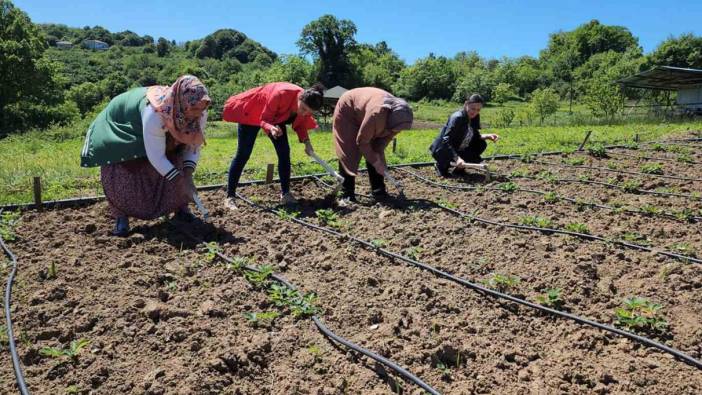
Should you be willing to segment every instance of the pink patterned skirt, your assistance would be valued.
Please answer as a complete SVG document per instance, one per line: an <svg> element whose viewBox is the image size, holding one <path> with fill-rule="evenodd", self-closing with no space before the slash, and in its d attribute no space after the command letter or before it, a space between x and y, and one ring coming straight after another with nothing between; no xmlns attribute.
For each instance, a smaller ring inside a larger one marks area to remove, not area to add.
<svg viewBox="0 0 702 395"><path fill-rule="evenodd" d="M180 208L187 208L188 201L183 198L183 191L185 184L185 178L181 175L170 181L159 174L146 158L107 165L101 167L101 180L105 195L109 203L111 215L116 218L122 216L132 217L144 220L154 219L174 212ZM169 155L169 157L176 167L182 170L182 155L173 156Z"/></svg>

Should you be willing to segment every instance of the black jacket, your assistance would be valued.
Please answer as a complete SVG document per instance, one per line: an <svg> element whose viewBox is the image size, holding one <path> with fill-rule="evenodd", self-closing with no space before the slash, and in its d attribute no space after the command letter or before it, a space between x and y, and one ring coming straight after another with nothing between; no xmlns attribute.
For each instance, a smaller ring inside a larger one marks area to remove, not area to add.
<svg viewBox="0 0 702 395"><path fill-rule="evenodd" d="M448 119L446 125L442 128L440 133L431 145L430 150L435 159L442 161L449 159L454 162L459 156L459 148L469 131L469 126L473 129L473 134L470 145L478 139L481 139L480 131L480 116L470 119L467 113L463 109L453 113Z"/></svg>

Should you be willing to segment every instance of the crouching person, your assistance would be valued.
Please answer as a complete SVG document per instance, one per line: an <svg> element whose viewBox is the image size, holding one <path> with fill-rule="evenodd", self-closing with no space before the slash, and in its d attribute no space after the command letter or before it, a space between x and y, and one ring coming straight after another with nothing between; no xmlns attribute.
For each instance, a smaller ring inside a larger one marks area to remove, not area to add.
<svg viewBox="0 0 702 395"><path fill-rule="evenodd" d="M499 136L495 134L489 134L481 135L480 112L485 100L479 94L473 94L466 101L462 109L451 114L446 124L430 147L430 151L436 162L435 167L439 176L446 177L463 172L467 164L477 164L482 162L481 155L487 147L486 139L497 143Z"/></svg>

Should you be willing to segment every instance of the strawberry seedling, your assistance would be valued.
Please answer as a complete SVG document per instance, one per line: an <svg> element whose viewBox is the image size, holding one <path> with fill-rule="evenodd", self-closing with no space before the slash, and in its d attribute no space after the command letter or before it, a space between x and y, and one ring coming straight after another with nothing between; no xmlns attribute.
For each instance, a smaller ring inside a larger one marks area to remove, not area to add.
<svg viewBox="0 0 702 395"><path fill-rule="evenodd" d="M515 276L504 275L497 273L492 273L490 277L482 281L484 285L497 290L501 292L505 292L511 289L516 287L520 282L519 278Z"/></svg>
<svg viewBox="0 0 702 395"><path fill-rule="evenodd" d="M649 216L660 215L663 211L663 210L653 205L645 205L641 207L640 211L645 214Z"/></svg>
<svg viewBox="0 0 702 395"><path fill-rule="evenodd" d="M498 188L503 191L509 193L516 192L514 191L518 190L518 186L516 183L512 182L506 182L498 185L497 188Z"/></svg>
<svg viewBox="0 0 702 395"><path fill-rule="evenodd" d="M440 199L438 202L438 204L441 208L442 207L450 209L456 209L457 207L458 206L444 199Z"/></svg>
<svg viewBox="0 0 702 395"><path fill-rule="evenodd" d="M683 242L680 242L672 244L670 248L675 252L695 258L697 257L697 254L695 250L689 243Z"/></svg>
<svg viewBox="0 0 702 395"><path fill-rule="evenodd" d="M619 169L619 165L617 163L613 162L608 162L607 164L607 168L611 170L617 170Z"/></svg>
<svg viewBox="0 0 702 395"><path fill-rule="evenodd" d="M624 191L628 193L636 193L640 190L641 186L640 182L636 180L626 180L621 186Z"/></svg>
<svg viewBox="0 0 702 395"><path fill-rule="evenodd" d="M641 172L647 174L660 175L664 174L662 164L658 163L648 163L643 165L642 165L640 169Z"/></svg>
<svg viewBox="0 0 702 395"><path fill-rule="evenodd" d="M510 177L519 178L528 176L530 173L528 169L524 168L514 169L510 174Z"/></svg>
<svg viewBox="0 0 702 395"><path fill-rule="evenodd" d="M272 325L273 321L279 316L279 313L275 311L270 311L268 312L252 312L247 312L243 314L249 323L251 325L255 328L259 328L259 325L268 327Z"/></svg>
<svg viewBox="0 0 702 395"><path fill-rule="evenodd" d="M341 223L339 222L337 214L331 209L318 209L315 213L320 222L325 225L331 227L335 229L339 229L341 227Z"/></svg>
<svg viewBox="0 0 702 395"><path fill-rule="evenodd" d="M387 241L386 241L382 239L373 239L375 240L371 240L371 244L376 248L383 248L387 245Z"/></svg>
<svg viewBox="0 0 702 395"><path fill-rule="evenodd" d="M581 157L577 157L575 158L571 158L566 160L565 162L570 165L573 166L580 166L584 164L585 162L585 158Z"/></svg>
<svg viewBox="0 0 702 395"><path fill-rule="evenodd" d="M91 342L87 339L81 339L72 341L68 349L64 349L52 347L44 347L39 351L40 355L54 358L69 357L72 361L76 362L81 351L85 347Z"/></svg>
<svg viewBox="0 0 702 395"><path fill-rule="evenodd" d="M205 246L207 250L205 257L206 261L212 263L217 257L217 256L221 251L219 245L215 242L210 242L205 245Z"/></svg>
<svg viewBox="0 0 702 395"><path fill-rule="evenodd" d="M552 191L549 191L543 195L544 201L548 203L555 203L559 201L560 199L557 193Z"/></svg>
<svg viewBox="0 0 702 395"><path fill-rule="evenodd" d="M523 225L541 228L552 228L553 223L550 219L538 216L525 216L520 218L520 223Z"/></svg>
<svg viewBox="0 0 702 395"><path fill-rule="evenodd" d="M277 214L280 219L287 220L292 220L297 218L300 216L300 212L298 211L291 210L286 208L281 208L276 210L275 209L276 216Z"/></svg>
<svg viewBox="0 0 702 395"><path fill-rule="evenodd" d="M539 304L549 307L558 308L562 306L563 302L561 298L561 289L550 288L546 289L546 293L542 295L537 296L536 298Z"/></svg>
<svg viewBox="0 0 702 395"><path fill-rule="evenodd" d="M590 234L590 231L586 224L580 223L570 223L565 226L565 230L572 232L584 234Z"/></svg>
<svg viewBox="0 0 702 395"><path fill-rule="evenodd" d="M636 297L626 299L623 303L623 307L617 308L615 311L616 320L617 324L629 330L636 331L636 330L658 332L664 331L668 327L668 323L661 315L661 305L653 303L644 298Z"/></svg>
<svg viewBox="0 0 702 395"><path fill-rule="evenodd" d="M419 257L419 255L422 251L422 247L418 247L414 246L416 247L412 247L405 249L405 255L416 261Z"/></svg>
<svg viewBox="0 0 702 395"><path fill-rule="evenodd" d="M6 241L12 241L16 240L16 236L15 229L20 218L20 212L10 211L3 211L0 215L0 238Z"/></svg>
<svg viewBox="0 0 702 395"><path fill-rule="evenodd" d="M607 156L607 151L604 145L600 144L596 144L588 149L588 153L592 156L598 158L606 158Z"/></svg>
<svg viewBox="0 0 702 395"><path fill-rule="evenodd" d="M266 265L262 265L258 267L258 271L253 271L248 270L244 272L244 276L246 280L256 288L260 288L264 286L273 272L272 266Z"/></svg>
<svg viewBox="0 0 702 395"><path fill-rule="evenodd" d="M624 241L630 242L641 246L650 246L651 242L644 236L638 233L634 232L625 232L622 237Z"/></svg>

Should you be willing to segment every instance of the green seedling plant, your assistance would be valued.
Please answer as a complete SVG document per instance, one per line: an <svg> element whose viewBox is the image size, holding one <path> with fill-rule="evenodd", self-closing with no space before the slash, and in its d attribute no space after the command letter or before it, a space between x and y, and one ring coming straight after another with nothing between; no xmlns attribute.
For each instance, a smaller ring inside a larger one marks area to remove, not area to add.
<svg viewBox="0 0 702 395"><path fill-rule="evenodd" d="M83 348L89 345L90 340L86 339L81 339L72 341L68 349L64 349L53 347L44 347L39 351L40 355L54 358L69 357L72 361L77 362L79 355Z"/></svg>
<svg viewBox="0 0 702 395"><path fill-rule="evenodd" d="M436 369L440 372L443 379L447 380L451 379L452 372L450 368L445 364L442 362L437 362L436 367Z"/></svg>
<svg viewBox="0 0 702 395"><path fill-rule="evenodd" d="M689 154L692 152L687 148L682 146L676 145L669 145L665 146L665 151L672 153L683 154Z"/></svg>
<svg viewBox="0 0 702 395"><path fill-rule="evenodd" d="M518 188L519 188L517 184L513 182L506 182L498 185L497 188L503 191L508 193L512 193L518 190Z"/></svg>
<svg viewBox="0 0 702 395"><path fill-rule="evenodd" d="M624 300L622 307L615 309L615 317L618 325L632 331L644 331L661 332L667 329L669 323L661 315L662 306L640 297L632 297Z"/></svg>
<svg viewBox="0 0 702 395"><path fill-rule="evenodd" d="M315 362L320 362L324 353L322 349L318 345L314 344L311 344L307 349L307 350L314 358Z"/></svg>
<svg viewBox="0 0 702 395"><path fill-rule="evenodd" d="M205 245L206 249L205 258L208 262L212 263L217 257L221 250L217 242L210 242Z"/></svg>
<svg viewBox="0 0 702 395"><path fill-rule="evenodd" d="M520 279L516 276L504 275L497 273L492 273L487 279L483 280L483 284L493 289L495 289L501 292L505 292L516 287L520 283Z"/></svg>
<svg viewBox="0 0 702 395"><path fill-rule="evenodd" d="M566 160L565 162L570 165L573 166L580 166L584 164L585 162L585 158L581 157L577 157L575 158L571 158Z"/></svg>
<svg viewBox="0 0 702 395"><path fill-rule="evenodd" d="M629 142L624 144L625 148L632 150L638 150L639 148L639 144L636 142Z"/></svg>
<svg viewBox="0 0 702 395"><path fill-rule="evenodd" d="M7 335L7 329L6 325L0 325L0 346L7 346L9 342L9 339Z"/></svg>
<svg viewBox="0 0 702 395"><path fill-rule="evenodd" d="M257 268L259 271L247 270L244 273L245 279L256 288L262 288L267 282L270 277L273 273L273 267L269 265L262 265Z"/></svg>
<svg viewBox="0 0 702 395"><path fill-rule="evenodd" d="M318 313L319 309L315 304L318 298L315 292L311 292L306 294L295 300L293 304L290 306L293 317L298 318L302 318L309 317Z"/></svg>
<svg viewBox="0 0 702 395"><path fill-rule="evenodd" d="M694 163L693 159L692 158L689 154L679 154L676 159L677 159L678 162L683 163L689 164Z"/></svg>
<svg viewBox="0 0 702 395"><path fill-rule="evenodd" d="M325 225L331 227L338 230L341 226L341 222L340 224L337 214L331 209L318 209L315 213L320 222Z"/></svg>
<svg viewBox="0 0 702 395"><path fill-rule="evenodd" d="M653 205L645 205L640 208L641 212L649 216L659 215L664 212L663 211L663 210Z"/></svg>
<svg viewBox="0 0 702 395"><path fill-rule="evenodd" d="M528 163L526 164L532 163L536 160L536 156L537 155L533 154L526 153L521 156L521 161L524 163Z"/></svg>
<svg viewBox="0 0 702 395"><path fill-rule="evenodd" d="M538 295L536 298L538 303L545 306L554 308L558 308L563 305L563 301L561 295L562 289L550 288L545 290L546 292L542 295Z"/></svg>
<svg viewBox="0 0 702 395"><path fill-rule="evenodd" d="M284 208L280 208L280 209L275 210L276 215L281 219L290 221L299 217L300 216L300 212L289 209Z"/></svg>
<svg viewBox="0 0 702 395"><path fill-rule="evenodd" d="M651 150L658 152L661 152L665 150L664 146L662 144L656 143L651 146Z"/></svg>
<svg viewBox="0 0 702 395"><path fill-rule="evenodd" d="M550 192L546 192L543 196L544 201L548 203L555 203L559 201L560 199L557 193L552 191L548 191Z"/></svg>
<svg viewBox="0 0 702 395"><path fill-rule="evenodd" d="M640 182L636 180L625 180L621 185L622 188L625 192L630 193L636 193L640 190L641 186Z"/></svg>
<svg viewBox="0 0 702 395"><path fill-rule="evenodd" d="M279 317L279 313L275 311L269 311L267 312L245 312L243 315L247 320L249 324L255 328L257 328L260 326L264 326L268 327L271 326L274 320Z"/></svg>
<svg viewBox="0 0 702 395"><path fill-rule="evenodd" d="M3 211L0 215L0 236L3 240L8 241L12 241L16 240L16 236L15 229L19 221L20 217L20 212L16 211Z"/></svg>
<svg viewBox="0 0 702 395"><path fill-rule="evenodd" d="M606 158L607 156L607 151L604 145L600 144L596 144L588 148L588 153L592 156L598 158Z"/></svg>
<svg viewBox="0 0 702 395"><path fill-rule="evenodd" d="M449 201L444 199L441 199L437 202L440 207L442 207L450 209L456 209L457 207L458 206L454 204Z"/></svg>
<svg viewBox="0 0 702 395"><path fill-rule="evenodd" d="M674 216L679 220L685 222L694 222L694 212L692 209L688 208L684 208L683 210L674 212Z"/></svg>
<svg viewBox="0 0 702 395"><path fill-rule="evenodd" d="M387 241L382 239L373 239L375 240L371 240L371 244L376 248L383 248L387 245Z"/></svg>
<svg viewBox="0 0 702 395"><path fill-rule="evenodd" d="M590 181L590 177L587 175L583 174L578 176L578 180L583 181L581 182L586 182Z"/></svg>
<svg viewBox="0 0 702 395"><path fill-rule="evenodd" d="M514 169L510 174L510 177L516 178L520 178L524 177L529 176L530 173L528 169L524 168Z"/></svg>
<svg viewBox="0 0 702 395"><path fill-rule="evenodd" d="M570 223L565 226L565 230L572 232L584 234L590 234L590 231L586 224L580 223Z"/></svg>
<svg viewBox="0 0 702 395"><path fill-rule="evenodd" d="M414 246L416 247L411 247L406 249L405 251L405 255L414 260L418 260L420 253L424 250L420 247L418 247Z"/></svg>
<svg viewBox="0 0 702 395"><path fill-rule="evenodd" d="M232 271L237 272L239 272L243 267L248 266L252 263L250 259L246 257L235 256L230 261L226 263L225 268Z"/></svg>
<svg viewBox="0 0 702 395"><path fill-rule="evenodd" d="M619 165L616 163L612 162L608 162L607 164L607 168L611 170L617 170L619 169Z"/></svg>
<svg viewBox="0 0 702 395"><path fill-rule="evenodd" d="M520 223L523 225L541 228L552 228L553 223L550 219L538 216L533 216L525 216L520 218Z"/></svg>
<svg viewBox="0 0 702 395"><path fill-rule="evenodd" d="M550 183L556 183L557 179L555 175L551 172L547 170L546 170L539 172L536 176L536 178Z"/></svg>
<svg viewBox="0 0 702 395"><path fill-rule="evenodd" d="M650 246L651 242L647 239L647 237L640 234L636 232L627 232L623 234L622 239L625 241L633 243L638 245L645 246Z"/></svg>
<svg viewBox="0 0 702 395"><path fill-rule="evenodd" d="M660 175L664 174L662 164L658 163L648 163L643 165L642 165L640 169L641 172L647 174Z"/></svg>
<svg viewBox="0 0 702 395"><path fill-rule="evenodd" d="M71 385L65 389L65 393L68 394L78 394L81 392L80 388L76 385Z"/></svg>
<svg viewBox="0 0 702 395"><path fill-rule="evenodd" d="M675 252L695 258L697 257L697 254L695 250L689 243L683 242L680 242L672 244L670 248Z"/></svg>
<svg viewBox="0 0 702 395"><path fill-rule="evenodd" d="M274 284L269 287L268 293L270 300L278 307L285 307L289 308L292 315L296 318L302 318L311 316L317 314L319 310L316 306L317 295L313 292L302 295L299 291L290 288L284 285Z"/></svg>

